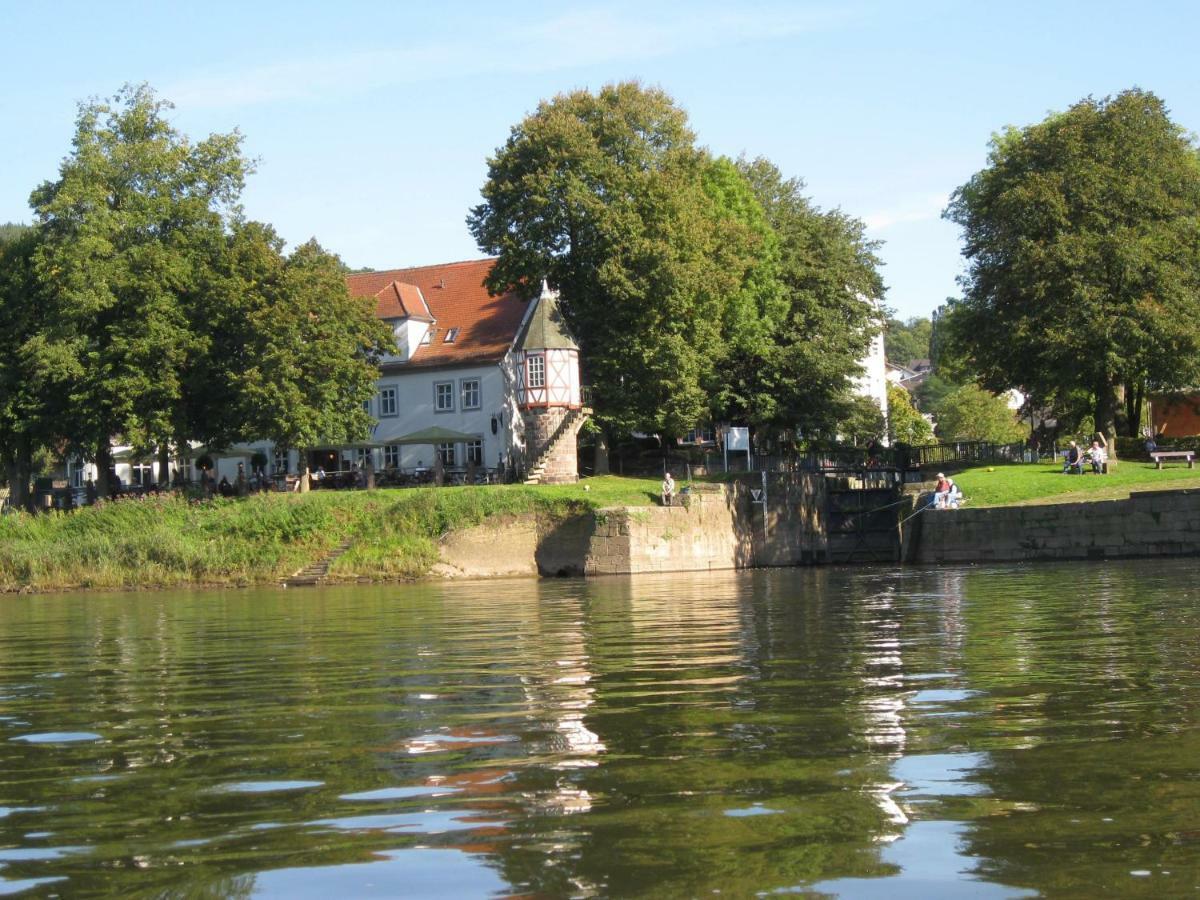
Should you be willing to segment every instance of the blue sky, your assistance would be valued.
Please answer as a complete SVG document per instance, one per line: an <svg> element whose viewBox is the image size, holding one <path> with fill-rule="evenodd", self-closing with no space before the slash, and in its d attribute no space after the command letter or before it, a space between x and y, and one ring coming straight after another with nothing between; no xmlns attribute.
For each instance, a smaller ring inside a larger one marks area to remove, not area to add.
<svg viewBox="0 0 1200 900"><path fill-rule="evenodd" d="M1200 4L1072 2L622 3L86 3L38 4L0 0L0 135L0 220L29 221L28 192L52 176L68 149L77 100L110 95L125 82L147 81L176 105L174 122L193 137L239 128L259 166L243 197L247 216L273 223L292 244L314 236L351 265L388 268L478 257L464 220L486 176L486 158L539 100L560 92L634 77L666 89L687 110L700 142L718 153L770 157L786 174L802 177L814 202L861 217L882 246L888 303L903 316L925 315L955 290L962 267L957 229L939 218L950 192L985 164L989 135L1007 124L1026 125L1087 95L1104 96L1134 85L1159 93L1182 126L1200 131L1200 67L1194 63Z"/></svg>

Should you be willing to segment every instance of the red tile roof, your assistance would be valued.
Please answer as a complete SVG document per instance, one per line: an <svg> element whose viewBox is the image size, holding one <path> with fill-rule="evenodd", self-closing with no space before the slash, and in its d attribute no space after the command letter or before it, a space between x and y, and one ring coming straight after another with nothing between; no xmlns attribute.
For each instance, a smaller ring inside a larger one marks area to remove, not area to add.
<svg viewBox="0 0 1200 900"><path fill-rule="evenodd" d="M407 314L420 319L426 310L436 322L431 342L420 346L404 367L453 365L498 362L511 346L527 307L526 303L513 294L491 297L483 283L495 260L485 259L412 268L354 274L346 276L350 293L357 297L376 297L376 315L381 318L396 318ZM444 336L452 328L459 329L454 342L445 344Z"/></svg>
<svg viewBox="0 0 1200 900"><path fill-rule="evenodd" d="M432 321L433 317L418 287L414 285L398 281L393 281L375 295L377 303L376 308L376 315L381 318L414 318L426 321Z"/></svg>

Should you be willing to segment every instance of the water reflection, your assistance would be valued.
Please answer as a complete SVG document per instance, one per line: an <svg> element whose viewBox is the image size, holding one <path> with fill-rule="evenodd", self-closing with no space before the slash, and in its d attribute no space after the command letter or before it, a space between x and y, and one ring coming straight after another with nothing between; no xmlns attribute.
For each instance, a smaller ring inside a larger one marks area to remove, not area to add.
<svg viewBox="0 0 1200 900"><path fill-rule="evenodd" d="M440 895L663 896L805 892L845 896L1018 895L1025 892L1084 893L1097 884L1123 896L1187 894L1200 878L1194 812L1200 802L1197 669L1200 601L1187 561L923 570L822 569L572 581L439 584L337 590L8 598L0 614L0 890L100 894L184 892L216 896Z"/></svg>

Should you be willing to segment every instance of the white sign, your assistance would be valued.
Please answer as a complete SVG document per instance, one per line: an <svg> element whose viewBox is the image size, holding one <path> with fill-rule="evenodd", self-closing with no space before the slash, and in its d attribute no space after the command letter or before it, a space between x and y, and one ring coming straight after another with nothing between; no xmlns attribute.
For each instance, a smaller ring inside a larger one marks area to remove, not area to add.
<svg viewBox="0 0 1200 900"><path fill-rule="evenodd" d="M726 437L726 442L725 446L727 451L743 451L750 452L749 429L746 427L731 427L727 430Z"/></svg>
<svg viewBox="0 0 1200 900"><path fill-rule="evenodd" d="M763 491L760 489L751 489L752 498L753 502L761 502L762 500Z"/></svg>

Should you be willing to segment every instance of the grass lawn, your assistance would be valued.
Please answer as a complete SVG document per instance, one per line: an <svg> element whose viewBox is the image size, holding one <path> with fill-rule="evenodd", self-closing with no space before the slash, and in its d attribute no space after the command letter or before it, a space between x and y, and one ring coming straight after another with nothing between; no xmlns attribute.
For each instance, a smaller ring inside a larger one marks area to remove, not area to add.
<svg viewBox="0 0 1200 900"><path fill-rule="evenodd" d="M1131 491L1200 488L1200 467L1189 469L1183 464L1168 464L1163 470L1156 470L1152 462L1121 460L1108 475L1062 475L1062 463L1013 464L973 467L953 476L966 497L968 508L975 507L1042 504L1119 499L1127 498Z"/></svg>

